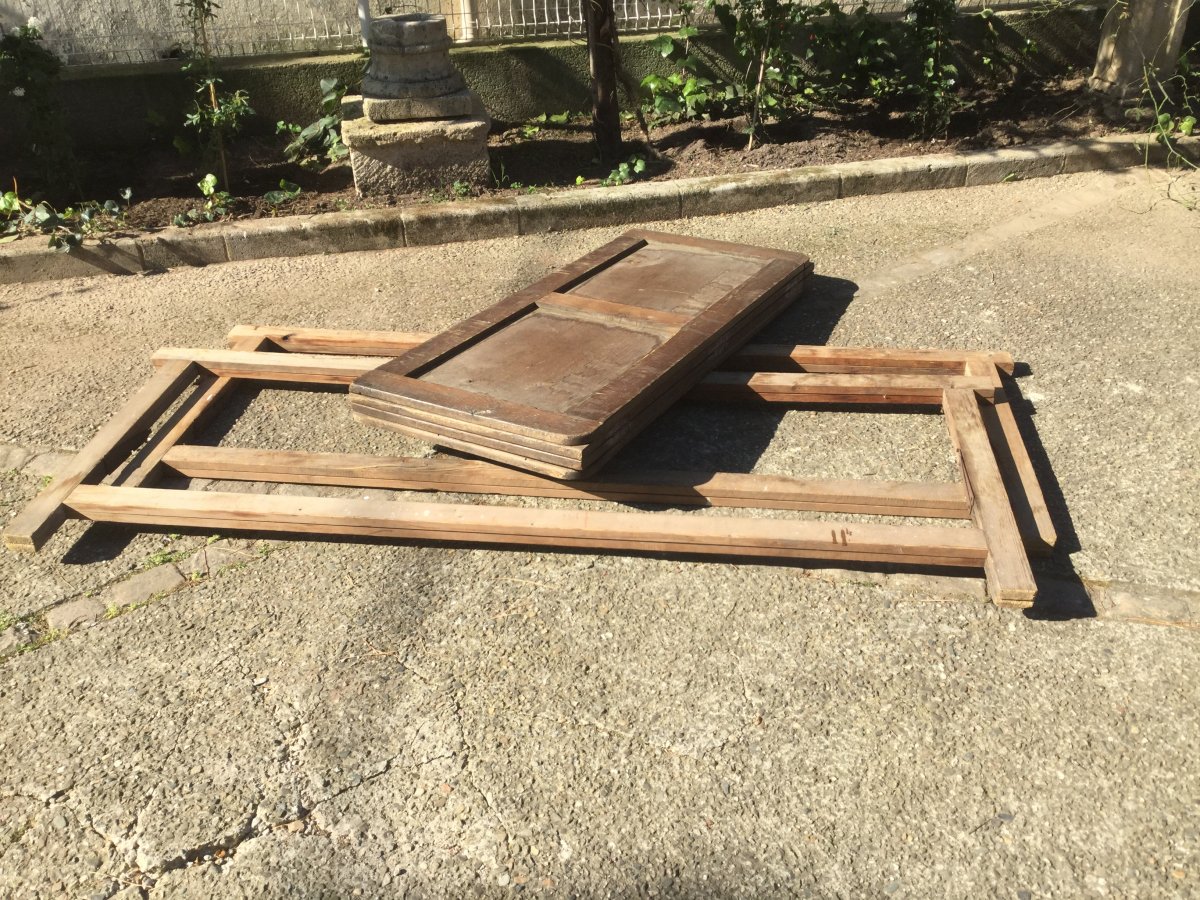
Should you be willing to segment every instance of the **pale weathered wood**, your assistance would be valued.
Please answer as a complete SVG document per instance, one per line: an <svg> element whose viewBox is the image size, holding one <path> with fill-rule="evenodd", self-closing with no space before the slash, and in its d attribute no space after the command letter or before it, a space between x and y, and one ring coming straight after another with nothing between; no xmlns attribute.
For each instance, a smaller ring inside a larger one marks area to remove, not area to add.
<svg viewBox="0 0 1200 900"><path fill-rule="evenodd" d="M108 468L141 442L159 417L196 378L196 367L187 360L176 360L167 363L107 422L73 459L68 467L8 524L3 533L4 544L12 550L36 551L62 523L67 515L62 501L79 485L100 480L108 473Z"/></svg>
<svg viewBox="0 0 1200 900"><path fill-rule="evenodd" d="M887 374L777 373L711 372L695 390L692 395L706 399L743 399L750 395L777 402L799 403L812 402L835 402L883 404L914 401L940 405L944 391L958 389L974 390L982 396L990 397L994 391L990 378L977 376L891 373Z"/></svg>
<svg viewBox="0 0 1200 900"><path fill-rule="evenodd" d="M702 390L696 389L696 398L742 400L756 397L775 402L796 403L817 402L898 403L941 403L941 393L948 389L971 389L986 397L993 393L991 381L987 377L958 375L910 375L899 373L871 375L845 375L834 373L762 373L712 372L701 381ZM245 378L254 380L334 384L346 384L379 365L379 358L322 354L278 353L169 347L158 349L153 358L156 365L172 360L191 360L216 376ZM439 386L431 385L425 389L435 392Z"/></svg>
<svg viewBox="0 0 1200 900"><path fill-rule="evenodd" d="M208 420L237 388L237 378L206 376L187 399L159 429L117 476L115 484L132 487L153 485L161 474L163 457L176 443L184 440ZM266 338L253 335L233 339L233 350L257 351L269 342Z"/></svg>
<svg viewBox="0 0 1200 900"><path fill-rule="evenodd" d="M850 374L871 374L881 370L900 369L912 374L931 374L939 372L966 374L964 365L971 356L985 356L1002 371L1011 374L1015 363L1010 354L1001 352L983 353L938 350L831 347L820 345L791 345L751 344L729 356L720 368L732 371L775 371L783 365L786 372L800 365L805 371L826 371ZM281 349L304 353L327 353L344 355L397 356L429 340L434 335L426 333L371 331L238 325L229 333L229 340L251 336L266 338Z"/></svg>
<svg viewBox="0 0 1200 900"><path fill-rule="evenodd" d="M851 480L820 480L733 473L645 472L608 479L562 482L482 461L451 458L435 459L180 445L167 451L164 463L189 478L338 485L353 487L550 497L644 503L790 509L858 514L964 519L970 516L969 504L961 484Z"/></svg>
<svg viewBox="0 0 1200 900"><path fill-rule="evenodd" d="M974 519L987 540L988 558L984 566L989 594L997 604L1024 606L1031 604L1037 594L1037 588L1009 502L1007 493L993 454L979 408L979 399L971 390L951 390L946 392L943 409L952 441L959 451L973 501Z"/></svg>
<svg viewBox="0 0 1200 900"><path fill-rule="evenodd" d="M1001 370L1011 373L1015 365L1012 356L1003 352L984 353L969 351L895 348L832 347L821 345L780 345L758 344L748 346L731 356L723 368L737 370L776 371L784 361L793 364L805 371L834 371L849 374L868 374L895 369L914 374L930 374L938 372L966 375L965 364L974 357L985 357Z"/></svg>
<svg viewBox="0 0 1200 900"><path fill-rule="evenodd" d="M1028 551L1041 556L1050 555L1057 542L1057 533L1036 473L1012 410L1011 404L1007 401L993 404L981 404L980 410L996 460L1006 487L1009 503Z"/></svg>
<svg viewBox="0 0 1200 900"><path fill-rule="evenodd" d="M1003 386L999 368L995 365L994 361L984 354L968 356L965 366L965 375L987 378L991 382L992 392L989 398L995 401L1003 399Z"/></svg>
<svg viewBox="0 0 1200 900"><path fill-rule="evenodd" d="M206 529L266 531L298 535L310 534L351 535L363 538L516 545L536 547L575 547L689 555L892 563L976 568L988 557L989 548L978 528L832 523L788 520L475 506L471 505L257 495L80 485L66 501L75 512L95 521Z"/></svg>
<svg viewBox="0 0 1200 900"><path fill-rule="evenodd" d="M155 352L152 362L157 366L174 361L192 361L215 376L263 381L334 384L348 384L360 375L378 366L385 359L361 356L336 356L324 354L273 353L231 350L164 347Z"/></svg>
<svg viewBox="0 0 1200 900"><path fill-rule="evenodd" d="M236 349L238 342L247 339L265 340L282 350L302 353L389 357L397 356L428 340L433 335L426 333L309 328L282 328L270 326L237 325L227 335L227 348Z"/></svg>

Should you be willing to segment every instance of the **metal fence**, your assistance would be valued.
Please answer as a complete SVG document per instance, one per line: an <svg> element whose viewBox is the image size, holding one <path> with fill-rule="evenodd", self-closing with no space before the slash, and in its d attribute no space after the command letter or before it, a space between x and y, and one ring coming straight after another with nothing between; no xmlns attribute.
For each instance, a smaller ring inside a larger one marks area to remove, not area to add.
<svg viewBox="0 0 1200 900"><path fill-rule="evenodd" d="M11 28L35 17L49 46L68 65L139 63L181 56L191 40L173 0L0 0L0 27ZM222 0L212 32L214 54L227 57L249 57L292 52L348 50L361 46L355 0ZM584 25L581 0L371 0L373 15L420 11L444 14L452 36L460 43L493 43L538 38L583 38ZM621 33L653 32L679 27L681 20L676 0L614 0ZM961 9L1038 7L1048 0L963 0ZM902 13L907 0L868 0L873 13ZM859 0L844 0L847 8L859 6Z"/></svg>

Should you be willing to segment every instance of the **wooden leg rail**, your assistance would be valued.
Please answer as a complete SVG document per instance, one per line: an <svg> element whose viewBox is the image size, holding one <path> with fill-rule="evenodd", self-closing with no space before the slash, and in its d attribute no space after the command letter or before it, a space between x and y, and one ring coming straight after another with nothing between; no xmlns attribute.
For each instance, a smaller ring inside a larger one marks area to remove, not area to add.
<svg viewBox="0 0 1200 900"><path fill-rule="evenodd" d="M4 544L10 549L30 552L39 549L64 521L68 513L62 503L77 486L101 480L107 475L110 467L141 442L160 416L196 380L196 366L188 360L174 360L164 365L116 414L75 457L65 472L57 478L8 524L3 533Z"/></svg>

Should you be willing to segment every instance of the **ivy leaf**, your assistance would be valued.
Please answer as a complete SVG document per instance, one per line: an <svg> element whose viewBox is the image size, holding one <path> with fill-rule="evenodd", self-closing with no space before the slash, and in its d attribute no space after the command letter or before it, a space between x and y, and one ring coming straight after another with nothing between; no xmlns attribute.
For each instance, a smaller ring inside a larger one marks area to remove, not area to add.
<svg viewBox="0 0 1200 900"><path fill-rule="evenodd" d="M281 179L279 183L279 190L268 191L264 196L265 200L274 206L293 200L300 194L301 190L300 186L285 179Z"/></svg>
<svg viewBox="0 0 1200 900"><path fill-rule="evenodd" d="M660 95L655 98L655 108L657 112L664 114L675 114L680 112L682 108L676 99L668 95Z"/></svg>
<svg viewBox="0 0 1200 900"><path fill-rule="evenodd" d="M675 43L673 38L668 35L660 35L648 43L664 58L669 58L675 50Z"/></svg>

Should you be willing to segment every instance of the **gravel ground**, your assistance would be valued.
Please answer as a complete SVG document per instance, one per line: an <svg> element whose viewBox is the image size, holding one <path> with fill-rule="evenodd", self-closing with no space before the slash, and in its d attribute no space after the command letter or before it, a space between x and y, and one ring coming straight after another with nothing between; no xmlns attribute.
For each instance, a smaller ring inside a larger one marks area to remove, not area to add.
<svg viewBox="0 0 1200 900"><path fill-rule="evenodd" d="M1199 422L1180 384L1195 384L1197 214L1169 201L1144 172L849 200L662 224L662 230L797 249L812 254L819 274L804 304L772 326L769 340L1010 350L1022 364L1023 411L1063 544L1038 570L1047 600L1033 616L997 610L984 602L980 580L584 555L397 547L329 542L216 542L210 574L14 656L2 641L70 601L111 598L150 568L178 565L205 540L68 524L38 556L0 555L0 638L0 897L290 897L511 895L737 897L1200 896L1200 721L1196 703L1197 629L1132 623L1172 604L1200 623ZM418 249L239 263L141 278L108 277L0 288L0 366L7 400L0 410L1 515L11 515L147 374L147 358L158 345L215 346L237 322L437 331L617 234L599 230ZM954 475L953 455L939 418L683 407L650 428L616 463L821 476L946 480ZM337 394L262 391L214 424L206 439L232 445L423 454L425 446L354 423ZM1094 607L1099 618L1044 616Z"/></svg>

